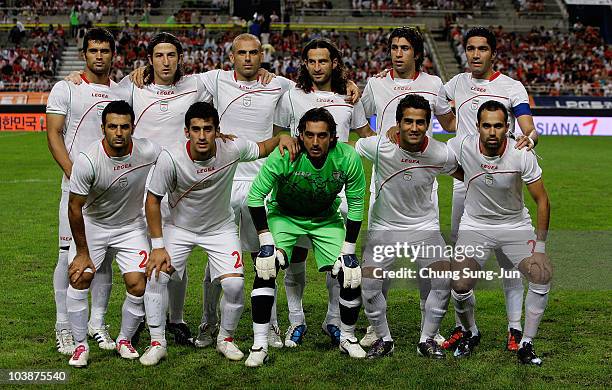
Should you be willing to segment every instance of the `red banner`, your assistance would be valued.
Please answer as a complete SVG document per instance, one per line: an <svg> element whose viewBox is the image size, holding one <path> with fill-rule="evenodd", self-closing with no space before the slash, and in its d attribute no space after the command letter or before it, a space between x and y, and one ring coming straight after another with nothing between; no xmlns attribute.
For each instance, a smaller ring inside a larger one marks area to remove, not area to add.
<svg viewBox="0 0 612 390"><path fill-rule="evenodd" d="M46 131L46 113L0 113L0 131Z"/></svg>

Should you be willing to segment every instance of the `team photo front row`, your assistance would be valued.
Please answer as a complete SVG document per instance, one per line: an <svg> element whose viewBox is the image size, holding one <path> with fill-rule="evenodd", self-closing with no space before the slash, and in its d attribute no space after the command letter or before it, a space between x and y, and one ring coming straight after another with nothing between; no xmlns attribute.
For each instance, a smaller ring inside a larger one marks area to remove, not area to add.
<svg viewBox="0 0 612 390"><path fill-rule="evenodd" d="M165 330L172 332L177 341L201 347L216 344L217 351L231 361L241 361L245 356L233 339L244 308L244 252L251 252L254 280L250 296L254 340L244 365L258 368L267 361L271 347L299 347L308 331L302 306L306 253L312 249L318 271L325 273L329 296L327 317L322 327L333 345L352 358L377 358L392 355L395 346L386 315L391 271L396 270L399 253L378 250L398 244L422 249L411 253L418 268L421 319L417 353L424 357L443 359L447 350L457 357L470 356L482 338L476 323L474 286L492 251L504 268L514 270L519 298L505 302L509 321L507 349L515 351L521 364L542 365L532 345L547 304L553 269L545 250L551 208L535 153L513 137L511 115L505 105L492 99L479 104L472 133L442 143L430 136L432 108L427 98L409 93L397 102L394 125L386 134L366 135L354 142L342 137L334 116L325 107L310 108L296 118L292 135L277 135L258 142L230 135L232 126L219 126L224 112L201 100L189 105L183 118L185 141L163 146L148 137L133 137L138 121L131 102L113 100L101 111L102 137L74 156L65 208L72 238L67 249L68 286L64 296L68 327L59 351L71 355L70 366L87 367L89 357L88 336L93 336L103 349L115 349L123 359L139 359L143 365L152 366L169 356ZM187 283L187 258L197 245L208 254L204 292L210 296L197 337L191 338L186 323L167 324L168 311L172 312L171 284ZM117 340L91 334L88 294L97 286L98 271L109 267L115 258L127 288ZM449 256L440 231L436 176L449 175L465 187L460 221L453 243L456 255L463 247L463 256ZM284 272L290 324L284 341L279 337L276 317L277 277ZM239 169L260 159L252 181L244 191L243 214L237 217L232 199ZM365 209L366 179L361 158L372 163L371 193L362 262L357 256L356 246ZM440 325L452 300L457 326L446 339L440 335ZM152 340L142 355L131 344L146 322ZM369 324L366 335L359 341L354 331L362 305ZM536 205L535 228L522 196L524 184ZM529 282L524 301L524 328L521 323L524 288L521 276ZM254 246L245 243L247 228ZM220 318L214 318L220 304Z"/></svg>

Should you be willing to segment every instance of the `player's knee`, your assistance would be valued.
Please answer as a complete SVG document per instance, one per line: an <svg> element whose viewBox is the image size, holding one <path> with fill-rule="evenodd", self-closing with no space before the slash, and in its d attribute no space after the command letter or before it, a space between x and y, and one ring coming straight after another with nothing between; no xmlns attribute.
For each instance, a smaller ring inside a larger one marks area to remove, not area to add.
<svg viewBox="0 0 612 390"><path fill-rule="evenodd" d="M539 295L545 295L549 293L550 289L550 283L539 284L531 282L529 282L528 285L528 289L533 292Z"/></svg>
<svg viewBox="0 0 612 390"><path fill-rule="evenodd" d="M450 283L451 289L455 292L459 294L467 294L471 292L474 286L473 284L474 284L471 279L463 278L456 279L458 280L453 279Z"/></svg>
<svg viewBox="0 0 612 390"><path fill-rule="evenodd" d="M275 278L272 278L268 280L261 279L256 273L255 276L253 284L253 290L263 288L270 288L274 289L275 287Z"/></svg>
<svg viewBox="0 0 612 390"><path fill-rule="evenodd" d="M143 275L140 277L135 276L130 278L125 278L126 289L129 294L139 297L143 295L145 291L146 285L146 280L144 277L144 275L139 273L139 275Z"/></svg>
<svg viewBox="0 0 612 390"><path fill-rule="evenodd" d="M523 260L519 265L519 269L526 277L530 283L545 285L551 283L553 271L552 265L547 256L543 255L539 256L532 256Z"/></svg>
<svg viewBox="0 0 612 390"><path fill-rule="evenodd" d="M453 289L452 288L451 293L451 294L454 300L458 302L463 302L468 300L474 296L473 290L461 291L457 291Z"/></svg>
<svg viewBox="0 0 612 390"><path fill-rule="evenodd" d="M225 299L232 302L238 302L244 300L244 277L238 277L234 276L232 277L226 277L220 280L221 285L224 295Z"/></svg>
<svg viewBox="0 0 612 390"><path fill-rule="evenodd" d="M94 274L90 272L83 272L77 281L73 282L74 281L70 281L70 285L74 288L78 290L82 290L87 289L89 288L94 277Z"/></svg>

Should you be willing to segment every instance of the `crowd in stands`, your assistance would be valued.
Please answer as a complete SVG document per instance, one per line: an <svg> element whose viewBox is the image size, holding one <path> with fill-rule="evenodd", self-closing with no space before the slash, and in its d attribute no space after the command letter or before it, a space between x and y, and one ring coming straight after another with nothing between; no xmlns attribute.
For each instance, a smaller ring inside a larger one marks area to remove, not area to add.
<svg viewBox="0 0 612 390"><path fill-rule="evenodd" d="M544 0L513 0L515 7L518 11L522 13L539 12L543 12L545 8Z"/></svg>
<svg viewBox="0 0 612 390"><path fill-rule="evenodd" d="M495 0L351 0L352 10L361 11L369 11L375 13L380 12L399 17L408 16L415 16L418 11L427 10L456 10L461 11L484 10L493 10L496 6Z"/></svg>
<svg viewBox="0 0 612 390"><path fill-rule="evenodd" d="M555 29L535 28L526 33L507 32L500 26L494 29L497 39L497 56L494 68L513 78L521 81L532 94L545 94L554 96L569 95L612 96L612 46L605 44L597 28L577 24L567 34ZM466 29L456 26L450 29L450 39L462 66L467 69L467 60L464 49L463 34Z"/></svg>
<svg viewBox="0 0 612 390"><path fill-rule="evenodd" d="M57 72L62 51L65 43L64 29L60 26L49 25L47 30L38 24L34 29L28 31L28 37L22 43L20 39L8 46L3 46L0 50L0 91L49 91L55 81L54 76Z"/></svg>
<svg viewBox="0 0 612 390"><path fill-rule="evenodd" d="M19 7L18 14L13 15L19 17L29 22L33 20L36 16L56 15L69 14L75 10L88 16L92 16L92 21L97 18L103 15L118 15L127 13L132 15L146 8L159 8L162 0L63 0L20 0L6 3L4 6L9 7Z"/></svg>

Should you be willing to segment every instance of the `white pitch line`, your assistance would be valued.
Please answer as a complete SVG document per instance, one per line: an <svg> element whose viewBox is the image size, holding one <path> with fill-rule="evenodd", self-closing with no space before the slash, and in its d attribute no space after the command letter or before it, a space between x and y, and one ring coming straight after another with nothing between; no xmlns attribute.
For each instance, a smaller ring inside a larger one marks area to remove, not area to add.
<svg viewBox="0 0 612 390"><path fill-rule="evenodd" d="M38 183L43 183L56 182L59 180L55 179L16 179L14 180L0 180L0 184L7 184Z"/></svg>
<svg viewBox="0 0 612 390"><path fill-rule="evenodd" d="M0 140L6 138L17 137L22 136L31 135L34 133L32 132L25 132L23 133L18 133L12 134L0 135Z"/></svg>

